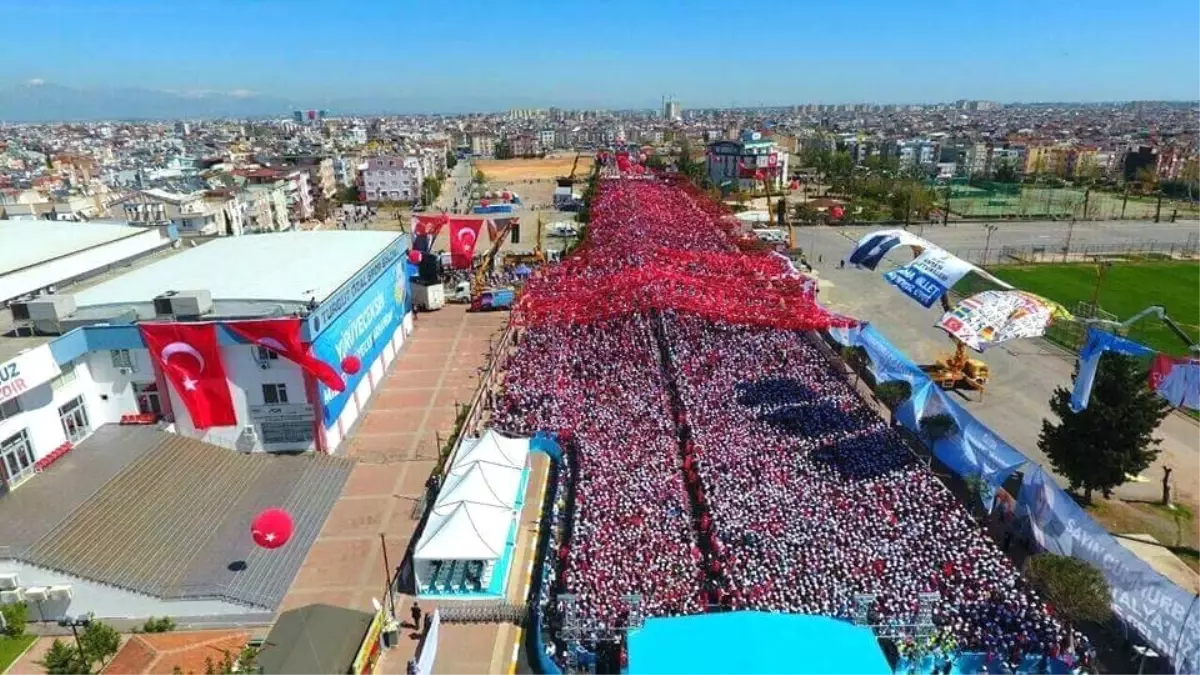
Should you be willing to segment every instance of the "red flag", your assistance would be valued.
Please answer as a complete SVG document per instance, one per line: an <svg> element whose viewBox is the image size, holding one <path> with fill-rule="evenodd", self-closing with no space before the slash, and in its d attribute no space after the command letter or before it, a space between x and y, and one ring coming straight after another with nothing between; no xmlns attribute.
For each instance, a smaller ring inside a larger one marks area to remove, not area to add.
<svg viewBox="0 0 1200 675"><path fill-rule="evenodd" d="M428 234L435 238L437 237L441 229L448 220L447 214L439 214L437 215L414 215L413 231L415 235L423 235Z"/></svg>
<svg viewBox="0 0 1200 675"><path fill-rule="evenodd" d="M229 387L218 344L215 324L157 323L140 323L138 327L152 360L156 362L183 402L196 429L236 425L237 421Z"/></svg>
<svg viewBox="0 0 1200 675"><path fill-rule="evenodd" d="M482 225L482 220L471 218L450 218L450 240L452 267L458 269L470 269L477 241Z"/></svg>
<svg viewBox="0 0 1200 675"><path fill-rule="evenodd" d="M333 366L313 356L310 349L301 342L301 328L303 321L299 318L292 318L241 321L224 324L231 330L252 343L271 350L294 363L313 375L328 387L340 393L345 387L344 381Z"/></svg>

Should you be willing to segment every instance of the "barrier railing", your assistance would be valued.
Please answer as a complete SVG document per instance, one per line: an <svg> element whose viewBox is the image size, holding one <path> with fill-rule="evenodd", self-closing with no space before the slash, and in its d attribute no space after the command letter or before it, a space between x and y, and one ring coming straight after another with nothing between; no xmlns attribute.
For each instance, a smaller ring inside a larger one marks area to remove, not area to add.
<svg viewBox="0 0 1200 675"><path fill-rule="evenodd" d="M919 439L940 462L961 479L980 479L990 489L981 497L990 512L996 489L1020 468L1025 468L1017 499L1018 515L1023 518L1036 550L1075 557L1099 568L1112 587L1114 615L1142 641L1170 660L1177 672L1196 672L1200 666L1200 595L1182 589L1118 543L1062 490L1044 469L1020 453L942 392L919 368L868 324L855 329L832 329L827 336L838 344L863 348L867 353L870 369L876 381L904 380L913 386L910 398L896 409L896 419ZM937 399L937 411L953 416L956 428L948 436L933 441L920 432L923 412L933 398Z"/></svg>

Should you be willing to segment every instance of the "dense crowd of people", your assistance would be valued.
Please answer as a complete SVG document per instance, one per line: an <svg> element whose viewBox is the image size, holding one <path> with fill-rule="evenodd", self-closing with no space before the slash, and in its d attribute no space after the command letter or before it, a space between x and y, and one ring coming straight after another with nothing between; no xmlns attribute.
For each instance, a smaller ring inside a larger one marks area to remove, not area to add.
<svg viewBox="0 0 1200 675"><path fill-rule="evenodd" d="M942 644L1012 660L1029 653L1055 656L1072 646L1087 653L1086 638L1068 633L956 499L907 450L902 440L855 392L801 329L838 325L842 319L823 310L794 270L765 254L739 255L720 212L688 189L641 181L615 181L595 201L589 244L561 264L538 272L526 290L521 340L508 364L505 389L493 415L499 429L524 436L544 429L572 439L576 463L570 534L552 551L556 589L576 596L580 627L598 632L626 625L629 594L640 595L645 616L668 616L724 609L747 609L853 617L856 594L875 594L870 616L877 622L912 622L922 593L938 593L933 616ZM697 310L709 281L776 294L750 318L718 305L716 311ZM803 327L779 318L769 304L807 315ZM632 293L639 301L602 299L615 291ZM702 290L689 302L688 283L699 279ZM670 210L687 215L688 227L680 227Z"/></svg>

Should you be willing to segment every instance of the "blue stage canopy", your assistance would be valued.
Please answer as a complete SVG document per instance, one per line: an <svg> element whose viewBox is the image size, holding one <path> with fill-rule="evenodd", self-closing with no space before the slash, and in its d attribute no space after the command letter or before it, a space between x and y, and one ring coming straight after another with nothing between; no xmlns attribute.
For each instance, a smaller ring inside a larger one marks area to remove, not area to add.
<svg viewBox="0 0 1200 675"><path fill-rule="evenodd" d="M642 628L630 633L628 639L629 675L717 674L734 673L773 675L786 673L888 675L893 672L872 631L841 620L820 616L744 611L679 617L647 619Z"/></svg>

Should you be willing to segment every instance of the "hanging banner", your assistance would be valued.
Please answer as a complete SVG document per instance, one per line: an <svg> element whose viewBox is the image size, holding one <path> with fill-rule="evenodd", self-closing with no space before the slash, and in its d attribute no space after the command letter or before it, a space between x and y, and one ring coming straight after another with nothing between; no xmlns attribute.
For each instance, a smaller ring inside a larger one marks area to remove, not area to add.
<svg viewBox="0 0 1200 675"><path fill-rule="evenodd" d="M1079 355L1079 366L1071 397L1071 407L1073 412L1080 412L1088 406L1093 385L1100 358L1105 351L1113 351L1117 353L1135 357L1142 357L1152 355L1154 351L1138 343L1093 327L1089 327L1086 342Z"/></svg>
<svg viewBox="0 0 1200 675"><path fill-rule="evenodd" d="M1058 304L1036 295L1020 291L984 291L961 301L950 311L945 313L936 325L978 352L1009 340L1041 336L1049 324L1056 319L1070 318L1070 314Z"/></svg>
<svg viewBox="0 0 1200 675"><path fill-rule="evenodd" d="M1200 360L1177 358L1159 354L1152 363L1150 371L1149 384L1152 389L1168 400L1172 406L1178 408L1182 407L1194 410L1200 409Z"/></svg>
<svg viewBox="0 0 1200 675"><path fill-rule="evenodd" d="M916 256L933 245L919 237L904 230L895 229L877 231L864 236L859 240L847 260L850 265L871 270L875 270L883 258L894 248L898 246L906 246L911 248Z"/></svg>
<svg viewBox="0 0 1200 675"><path fill-rule="evenodd" d="M939 248L929 248L909 264L886 273L884 279L924 307L929 308L955 284L975 268L971 264Z"/></svg>
<svg viewBox="0 0 1200 675"><path fill-rule="evenodd" d="M422 640L416 662L416 672L420 675L429 675L433 674L433 668L437 651L441 620L439 611L435 609L432 615L429 628Z"/></svg>

